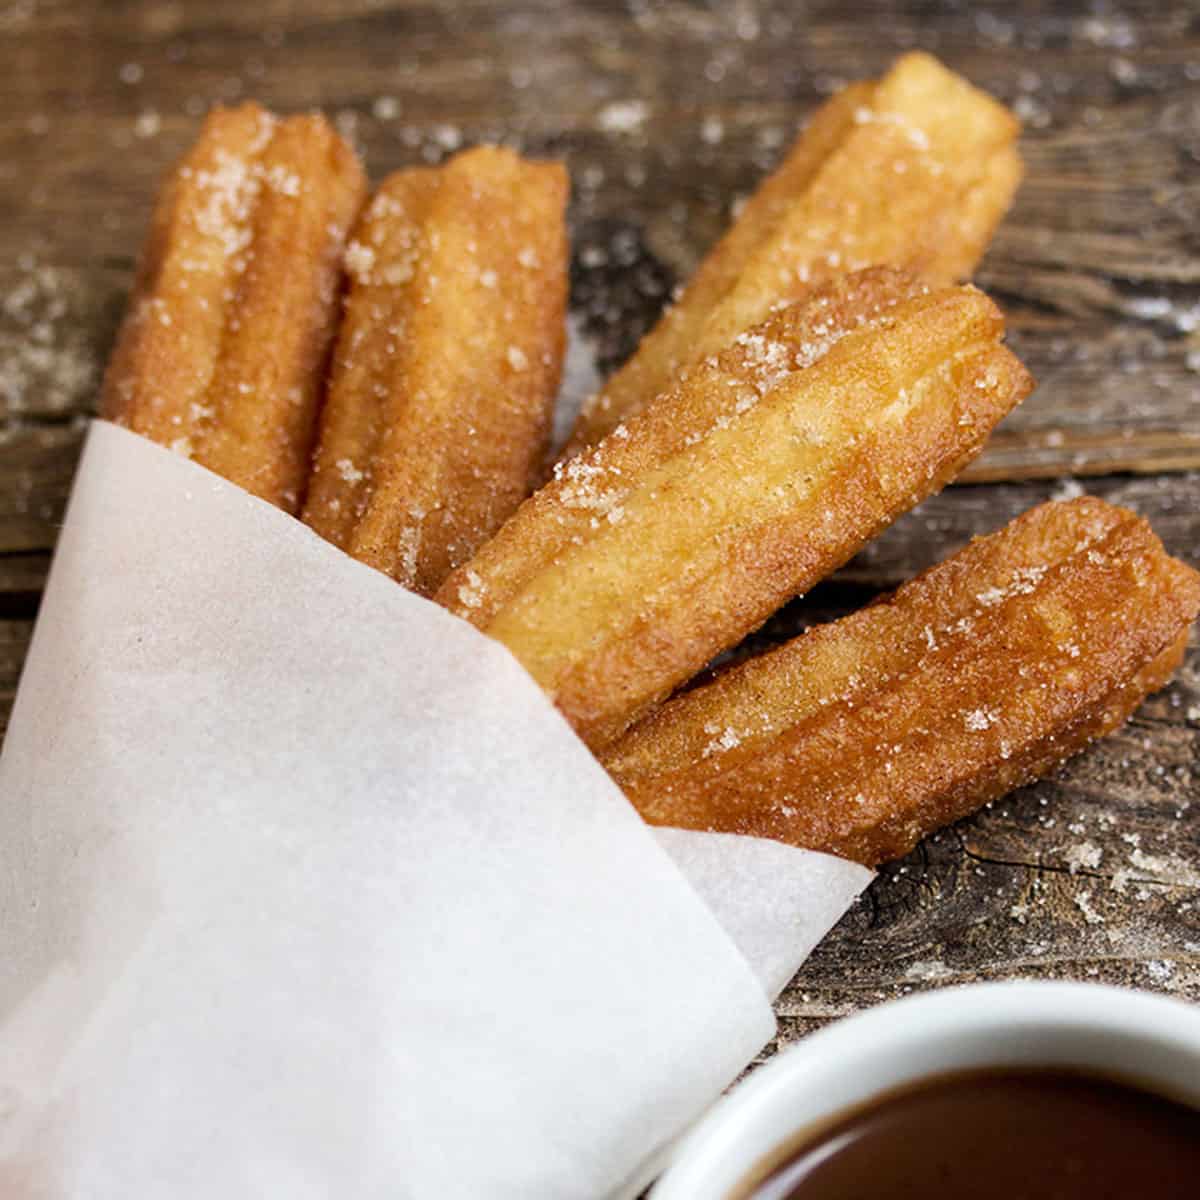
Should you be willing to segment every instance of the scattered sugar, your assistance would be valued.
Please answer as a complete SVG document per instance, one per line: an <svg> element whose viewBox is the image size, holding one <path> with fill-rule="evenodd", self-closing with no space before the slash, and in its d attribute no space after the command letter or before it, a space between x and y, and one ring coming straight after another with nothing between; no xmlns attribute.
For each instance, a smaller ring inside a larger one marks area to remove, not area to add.
<svg viewBox="0 0 1200 1200"><path fill-rule="evenodd" d="M378 191L368 206L366 214L367 218L372 221L395 216L402 216L405 211L404 206L393 196L383 191Z"/></svg>
<svg viewBox="0 0 1200 1200"><path fill-rule="evenodd" d="M1170 316L1172 309L1171 301L1164 297L1136 297L1126 302L1124 307L1127 314L1143 320L1163 320Z"/></svg>
<svg viewBox="0 0 1200 1200"><path fill-rule="evenodd" d="M752 9L745 9L735 14L735 33L740 40L750 42L755 41L758 37L761 29L760 18Z"/></svg>
<svg viewBox="0 0 1200 1200"><path fill-rule="evenodd" d="M1077 479L1068 477L1062 481L1049 498L1054 501L1066 501L1076 499L1086 494L1084 489Z"/></svg>
<svg viewBox="0 0 1200 1200"><path fill-rule="evenodd" d="M901 113L895 112L880 112L863 106L855 110L854 119L856 123L861 125L876 123L891 126L899 130L914 149L927 152L930 148L930 141L926 132Z"/></svg>
<svg viewBox="0 0 1200 1200"><path fill-rule="evenodd" d="M445 151L453 152L462 145L463 137L461 130L450 124L443 123L436 126L433 131L433 136L438 145Z"/></svg>
<svg viewBox="0 0 1200 1200"><path fill-rule="evenodd" d="M633 99L612 102L604 106L597 115L597 125L602 131L610 133L633 133L640 129L649 115L648 107L644 101Z"/></svg>
<svg viewBox="0 0 1200 1200"><path fill-rule="evenodd" d="M940 981L953 977L955 973L952 968L941 962L934 960L919 960L910 964L903 973L906 979L928 982Z"/></svg>
<svg viewBox="0 0 1200 1200"><path fill-rule="evenodd" d="M399 569L403 576L411 578L415 575L419 558L422 540L422 532L419 523L402 528L398 537L397 548Z"/></svg>
<svg viewBox="0 0 1200 1200"><path fill-rule="evenodd" d="M605 468L586 461L582 456L565 461L556 463L554 469L554 479L563 483L559 493L559 499L566 507L590 511L614 525L624 518L624 510L620 503L625 489L605 487L604 483L609 473Z"/></svg>
<svg viewBox="0 0 1200 1200"><path fill-rule="evenodd" d="M998 710L981 707L968 712L964 716L964 724L967 730L975 732L981 732L990 728L998 718Z"/></svg>
<svg viewBox="0 0 1200 1200"><path fill-rule="evenodd" d="M299 176L278 163L272 165L265 173L265 181L270 188L280 194L292 197L299 196L301 189L301 181Z"/></svg>
<svg viewBox="0 0 1200 1200"><path fill-rule="evenodd" d="M394 261L380 268L375 274L379 281L388 286L397 286L411 280L414 274L416 257L415 252L411 257Z"/></svg>
<svg viewBox="0 0 1200 1200"><path fill-rule="evenodd" d="M400 102L396 97L389 95L378 96L372 103L372 112L375 118L382 121L389 121L395 119L399 114L401 110Z"/></svg>
<svg viewBox="0 0 1200 1200"><path fill-rule="evenodd" d="M1015 99L1012 106L1013 111L1019 120L1025 124L1038 129L1047 127L1051 121L1051 114L1049 108L1041 101L1034 97L1027 94L1022 94Z"/></svg>
<svg viewBox="0 0 1200 1200"><path fill-rule="evenodd" d="M1150 855L1136 848L1130 856L1131 866L1155 876L1154 882L1183 887L1200 887L1200 871L1185 861L1165 856Z"/></svg>
<svg viewBox="0 0 1200 1200"><path fill-rule="evenodd" d="M1104 924L1104 917L1091 906L1092 891L1080 891L1074 898L1074 902L1084 917L1086 923L1090 925Z"/></svg>
<svg viewBox="0 0 1200 1200"><path fill-rule="evenodd" d="M1130 49L1135 47L1138 41L1136 28L1126 17L1111 13L1087 17L1080 26L1079 31L1082 38L1099 47L1113 49Z"/></svg>
<svg viewBox="0 0 1200 1200"><path fill-rule="evenodd" d="M743 361L750 371L750 382L760 394L765 394L774 388L795 369L792 350L787 344L773 340L762 334L746 331L735 337L735 344L746 352Z"/></svg>
<svg viewBox="0 0 1200 1200"><path fill-rule="evenodd" d="M510 345L506 352L506 358L511 368L515 371L521 372L527 370L529 366L529 360L525 353L518 347L514 345Z"/></svg>
<svg viewBox="0 0 1200 1200"><path fill-rule="evenodd" d="M482 605L485 595L485 587L482 579L475 571L468 569L465 574L466 582L459 587L458 592L459 599L463 606L469 609L475 609Z"/></svg>
<svg viewBox="0 0 1200 1200"><path fill-rule="evenodd" d="M161 118L157 111L150 109L142 111L135 120L134 127L135 136L144 139L152 138L158 134L161 128Z"/></svg>
<svg viewBox="0 0 1200 1200"><path fill-rule="evenodd" d="M701 753L704 758L736 748L741 744L742 738L734 728L728 727L721 731L719 735L706 744ZM705 726L706 732L714 732L710 727Z"/></svg>
<svg viewBox="0 0 1200 1200"><path fill-rule="evenodd" d="M1103 856L1103 852L1101 848L1090 842L1081 842L1069 848L1064 856L1071 875L1082 869L1094 869L1100 866ZM1067 828L1073 832L1081 831L1082 827L1072 825Z"/></svg>
<svg viewBox="0 0 1200 1200"><path fill-rule="evenodd" d="M985 10L974 13L974 24L980 35L987 41L1000 46L1011 46L1014 40L1016 31L1013 24Z"/></svg>
<svg viewBox="0 0 1200 1200"><path fill-rule="evenodd" d="M1118 84L1129 87L1137 84L1139 75L1137 67L1129 59L1119 56L1112 59L1109 65L1110 74Z"/></svg>
<svg viewBox="0 0 1200 1200"><path fill-rule="evenodd" d="M1003 587L994 587L977 594L976 601L982 608L992 608L1013 597L1030 594L1035 591L1038 584L1044 576L1047 568L1043 565L1017 568L1008 584Z"/></svg>
<svg viewBox="0 0 1200 1200"><path fill-rule="evenodd" d="M1173 977L1175 970L1175 964L1165 960L1150 960L1145 965L1146 973L1153 982L1163 984Z"/></svg>
<svg viewBox="0 0 1200 1200"><path fill-rule="evenodd" d="M371 273L375 263L376 251L371 247L355 239L347 244L344 255L345 268L347 272L355 282L365 285L371 283Z"/></svg>
<svg viewBox="0 0 1200 1200"><path fill-rule="evenodd" d="M359 483L365 478L364 472L357 468L350 458L341 458L335 462L335 468L343 482L352 485Z"/></svg>
<svg viewBox="0 0 1200 1200"><path fill-rule="evenodd" d="M225 253L238 267L237 256L249 246L251 238L248 219L261 184L261 173L252 169L246 160L219 149L216 154L215 170L195 172L194 178L197 185L207 192L206 202L197 208L195 215L196 226L200 232L217 240Z"/></svg>
<svg viewBox="0 0 1200 1200"><path fill-rule="evenodd" d="M91 306L88 297L81 295L73 277L59 268L41 264L31 255L22 255L17 262L21 273L0 302L0 407L9 422L24 415L65 413L83 406L99 380L99 360L88 331L95 322L85 318L83 309Z"/></svg>

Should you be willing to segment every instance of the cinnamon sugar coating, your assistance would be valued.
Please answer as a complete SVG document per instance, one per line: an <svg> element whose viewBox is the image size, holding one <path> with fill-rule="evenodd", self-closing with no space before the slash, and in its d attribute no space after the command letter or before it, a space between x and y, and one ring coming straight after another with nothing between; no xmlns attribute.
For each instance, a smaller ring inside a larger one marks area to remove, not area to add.
<svg viewBox="0 0 1200 1200"><path fill-rule="evenodd" d="M531 162L506 149L484 146L459 154L443 167L403 170L386 179L366 209L346 254L351 279L303 519L326 539L426 596L481 545L528 494L544 454L563 359L567 289L566 172L559 164Z"/></svg>
<svg viewBox="0 0 1200 1200"><path fill-rule="evenodd" d="M1167 555L1146 522L1127 511L1088 497L1038 506L989 537L978 539L882 601L738 665L662 706L602 756L603 764L650 823L764 836L873 865L903 855L922 837L1048 771L1124 721L1147 694L1163 686L1181 660L1191 623L1200 609L1200 574Z"/></svg>
<svg viewBox="0 0 1200 1200"><path fill-rule="evenodd" d="M345 236L364 199L366 182L356 155L321 116L308 115L279 120L254 103L210 114L195 145L165 180L155 208L131 301L105 378L100 405L102 415L190 457L247 490L293 513L298 507L309 464L321 378L332 335Z"/></svg>
<svg viewBox="0 0 1200 1200"><path fill-rule="evenodd" d="M926 289L902 273L883 267L839 279L739 336L592 449L566 463L437 594L439 601L506 645L593 747L602 746L786 602L834 570L898 515L941 487L978 453L992 428L1028 391L1032 383L1020 363L1000 344L1003 317L988 298L973 288Z"/></svg>
<svg viewBox="0 0 1200 1200"><path fill-rule="evenodd" d="M572 454L594 443L664 390L680 371L721 348L740 331L765 319L774 308L802 297L809 288L840 273L887 263L919 273L931 284L944 285L969 277L1011 201L1023 172L1015 146L1019 124L1008 110L924 53L902 56L881 80L852 84L820 108L775 172L760 185L727 232L700 265L681 296L582 413L567 451Z"/></svg>

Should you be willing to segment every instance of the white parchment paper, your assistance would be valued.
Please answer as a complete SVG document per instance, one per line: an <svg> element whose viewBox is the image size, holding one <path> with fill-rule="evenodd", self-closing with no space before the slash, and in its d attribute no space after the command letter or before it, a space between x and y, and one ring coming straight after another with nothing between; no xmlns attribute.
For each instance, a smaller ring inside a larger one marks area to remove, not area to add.
<svg viewBox="0 0 1200 1200"><path fill-rule="evenodd" d="M0 1194L8 1199L256 1198L601 1197L619 1194L717 1096L773 1032L768 1000L870 877L856 866L750 839L648 830L509 654L462 622L327 546L298 523L192 464L101 422L89 436L0 764Z"/></svg>

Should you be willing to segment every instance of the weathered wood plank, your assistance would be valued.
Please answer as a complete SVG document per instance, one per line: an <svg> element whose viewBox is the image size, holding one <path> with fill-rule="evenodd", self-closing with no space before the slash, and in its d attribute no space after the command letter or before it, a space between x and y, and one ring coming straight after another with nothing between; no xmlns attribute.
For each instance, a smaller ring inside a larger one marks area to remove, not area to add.
<svg viewBox="0 0 1200 1200"><path fill-rule="evenodd" d="M52 549L82 442L82 429L72 425L47 424L9 430L9 436L0 441L0 476L6 482L0 493L0 564L13 555ZM4 566L0 566L0 579L6 574Z"/></svg>
<svg viewBox="0 0 1200 1200"><path fill-rule="evenodd" d="M1009 486L978 486L953 488L931 498L874 541L841 574L840 579L876 588L891 588L948 554L973 536L996 529L1032 505L1051 498L1063 498L1084 491L1143 514L1171 552L1200 567L1200 474L1186 474L1145 478L1116 477L1052 483L1040 482Z"/></svg>
<svg viewBox="0 0 1200 1200"><path fill-rule="evenodd" d="M33 623L27 620L0 620L0 740L6 730L22 666L32 633Z"/></svg>
<svg viewBox="0 0 1200 1200"><path fill-rule="evenodd" d="M0 78L0 365L0 403L34 412L86 409L109 340L159 173L187 144L206 105L252 93L283 109L322 105L359 141L376 175L406 163L439 159L463 142L500 137L567 158L575 177L576 308L587 315L607 366L616 363L723 224L731 198L750 189L812 107L842 80L878 71L906 45L925 45L1014 104L1026 119L1027 182L980 275L1011 309L1013 343L1043 383L969 477L984 479L1200 468L1200 259L1192 232L1200 197L1194 162L1200 150L1200 41L1187 4L1125 4L1121 16L1098 14L1086 3L942 12L933 20L924 4L812 4L800 15L789 4L644 6L632 21L624 5L309 3L41 5L36 20L11 17L0 32L14 68Z"/></svg>
<svg viewBox="0 0 1200 1200"><path fill-rule="evenodd" d="M50 553L33 553L25 554L19 553L0 555L0 620L29 616L35 614L40 594L44 588L51 560Z"/></svg>

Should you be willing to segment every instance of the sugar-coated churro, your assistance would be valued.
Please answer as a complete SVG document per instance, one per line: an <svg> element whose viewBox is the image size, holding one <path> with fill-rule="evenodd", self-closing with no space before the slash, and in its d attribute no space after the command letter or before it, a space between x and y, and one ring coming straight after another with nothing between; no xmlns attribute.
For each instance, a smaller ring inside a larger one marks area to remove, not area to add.
<svg viewBox="0 0 1200 1200"><path fill-rule="evenodd" d="M1168 555L1147 524L1133 514L1091 498L1040 505L989 537L979 539L878 603L738 665L662 706L601 756L604 764L645 818L653 823L764 836L873 864L902 855L923 836L1044 773L1125 720L1147 694L1164 685L1181 660L1190 625L1200 609L1200 574Z"/></svg>
<svg viewBox="0 0 1200 1200"><path fill-rule="evenodd" d="M582 413L567 451L571 454L597 441L665 389L679 372L721 348L739 331L765 319L774 308L801 297L808 288L839 273L878 264L891 264L919 272L930 284L945 285L970 276L1019 184L1022 167L1015 147L1018 125L1011 112L924 53L904 55L880 81L850 85L820 109L774 174L766 179L695 273L682 295Z"/></svg>
<svg viewBox="0 0 1200 1200"><path fill-rule="evenodd" d="M939 488L978 453L993 425L1027 393L1031 381L1022 366L1000 343L1004 320L989 299L973 287L926 290L906 275L886 268L861 272L831 283L740 336L591 450L567 462L438 593L439 601L507 645L592 747L601 746L786 602L840 565L899 514Z"/></svg>
<svg viewBox="0 0 1200 1200"><path fill-rule="evenodd" d="M311 115L279 120L254 103L217 110L208 117L196 144L168 177L158 198L131 302L104 383L101 414L186 455L251 492L287 510L296 511L309 465L321 375L332 334L344 241L365 195L365 177L355 154L322 117Z"/></svg>
<svg viewBox="0 0 1200 1200"><path fill-rule="evenodd" d="M567 258L564 212L568 188L565 170L557 164L526 161L508 149L481 147L459 154L443 167L402 170L385 181L367 207L346 253L351 278L303 519L331 542L418 592L429 594L492 533L528 494L544 453L564 352Z"/></svg>

